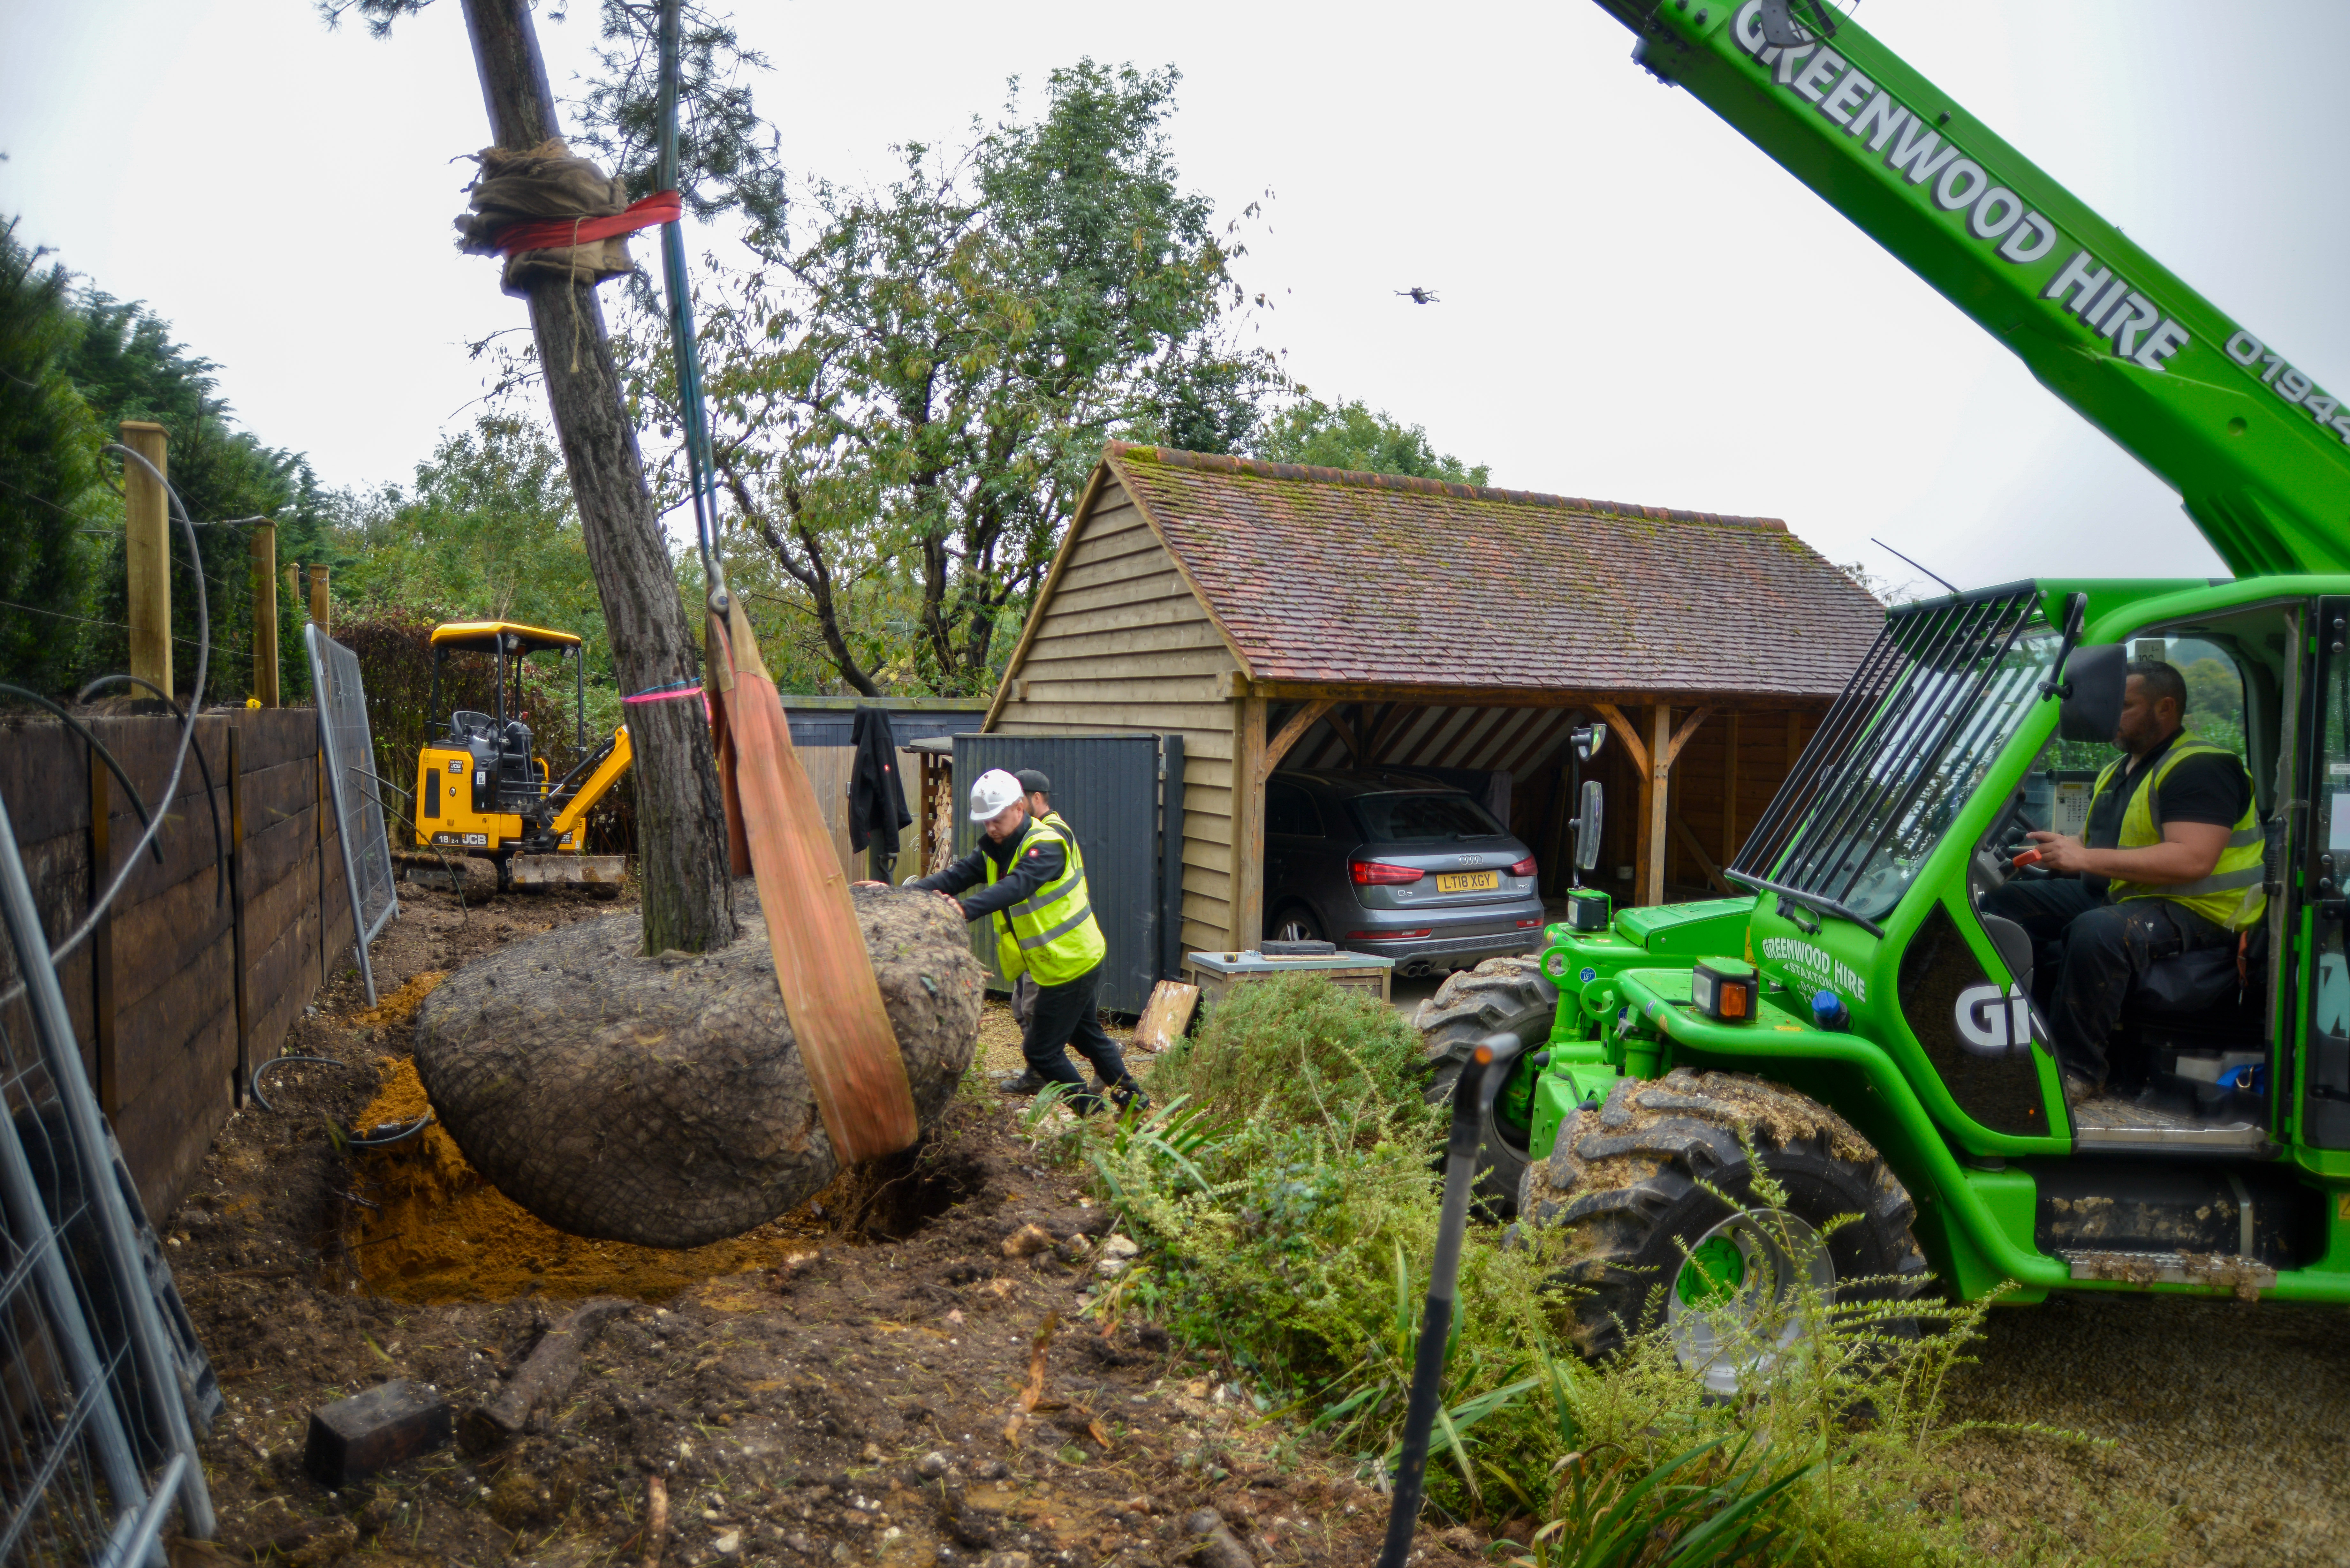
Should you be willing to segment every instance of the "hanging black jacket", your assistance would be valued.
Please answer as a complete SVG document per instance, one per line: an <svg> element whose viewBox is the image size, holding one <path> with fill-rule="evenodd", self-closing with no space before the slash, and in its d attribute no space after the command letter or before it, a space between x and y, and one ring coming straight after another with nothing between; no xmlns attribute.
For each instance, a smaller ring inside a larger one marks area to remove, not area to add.
<svg viewBox="0 0 2350 1568"><path fill-rule="evenodd" d="M854 711L852 746L856 753L850 776L848 831L851 851L863 852L870 843L878 842L884 854L894 857L899 847L899 830L912 822L898 770L897 750L888 710L862 705Z"/></svg>

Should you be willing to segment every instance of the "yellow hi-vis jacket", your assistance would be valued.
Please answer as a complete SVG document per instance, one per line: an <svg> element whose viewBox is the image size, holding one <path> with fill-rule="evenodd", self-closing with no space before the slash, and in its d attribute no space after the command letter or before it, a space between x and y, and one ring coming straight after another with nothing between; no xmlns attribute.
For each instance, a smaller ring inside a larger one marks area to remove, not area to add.
<svg viewBox="0 0 2350 1568"><path fill-rule="evenodd" d="M998 966L1007 981L1026 971L1041 987L1057 985L1077 979L1098 965L1106 955L1106 941L1093 916L1081 856L1073 832L1056 818L1031 817L1008 862L1014 865L1040 835L1061 843L1066 858L1061 875L1024 901L992 915L990 927L996 932ZM983 858L989 885L999 879L998 867L992 856Z"/></svg>
<svg viewBox="0 0 2350 1568"><path fill-rule="evenodd" d="M2150 884L2112 877L2108 894L2116 902L2131 898L2158 898L2177 902L2230 930L2241 930L2255 923L2265 910L2263 836L2258 818L2257 801L2252 799L2237 823L2210 875L2184 884ZM2125 810L2116 847L2126 850L2152 846L2164 842L2156 794L2172 768L2186 758L2202 753L2236 759L2232 752L2182 734L2157 763L2153 774L2136 791ZM2117 780L2126 757L2109 764L2096 779L2089 810L2094 817L2097 799Z"/></svg>

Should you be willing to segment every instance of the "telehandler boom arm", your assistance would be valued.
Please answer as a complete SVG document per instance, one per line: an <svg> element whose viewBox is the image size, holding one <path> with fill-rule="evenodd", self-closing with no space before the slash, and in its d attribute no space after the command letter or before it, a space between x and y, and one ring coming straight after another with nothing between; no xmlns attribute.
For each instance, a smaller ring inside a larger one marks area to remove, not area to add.
<svg viewBox="0 0 2350 1568"><path fill-rule="evenodd" d="M2189 287L1825 0L1599 0L1640 39L1634 55L1646 68L1699 99L2019 355L2039 380L2178 491L2189 514L2235 575L2350 572L2350 405Z"/></svg>

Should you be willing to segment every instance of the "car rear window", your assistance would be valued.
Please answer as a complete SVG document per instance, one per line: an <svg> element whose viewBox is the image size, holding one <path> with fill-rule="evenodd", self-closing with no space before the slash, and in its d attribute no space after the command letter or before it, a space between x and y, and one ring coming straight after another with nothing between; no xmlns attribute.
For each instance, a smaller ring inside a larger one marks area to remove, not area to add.
<svg viewBox="0 0 2350 1568"><path fill-rule="evenodd" d="M1367 840L1391 842L1447 842L1463 836L1500 836L1506 831L1482 807L1466 794L1431 792L1367 794L1350 802Z"/></svg>

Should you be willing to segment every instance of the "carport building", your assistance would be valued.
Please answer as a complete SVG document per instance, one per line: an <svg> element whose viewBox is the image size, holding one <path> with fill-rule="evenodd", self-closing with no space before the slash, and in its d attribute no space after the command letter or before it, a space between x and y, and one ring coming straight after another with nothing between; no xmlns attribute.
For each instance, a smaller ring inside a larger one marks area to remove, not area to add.
<svg viewBox="0 0 2350 1568"><path fill-rule="evenodd" d="M1093 474L987 714L987 730L1019 735L1176 731L1184 736L1182 943L1187 950L1253 947L1269 913L1263 871L1266 784L1283 767L1443 769L1489 802L1539 857L1546 890L1566 884L1567 732L1598 719L1615 733L1595 769L1607 793L1608 828L1596 880L1629 903L1731 890L1721 874L1882 624L1878 602L1776 520L1692 513L1112 443Z"/></svg>

